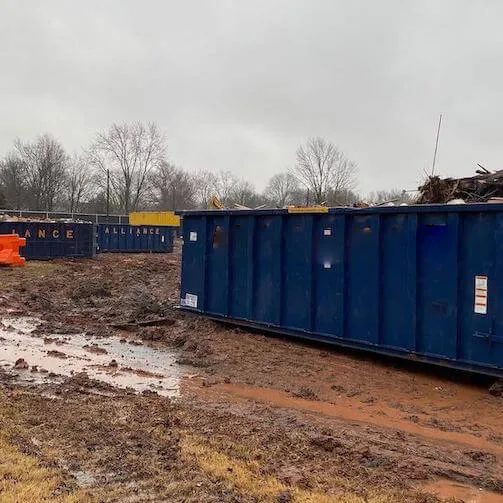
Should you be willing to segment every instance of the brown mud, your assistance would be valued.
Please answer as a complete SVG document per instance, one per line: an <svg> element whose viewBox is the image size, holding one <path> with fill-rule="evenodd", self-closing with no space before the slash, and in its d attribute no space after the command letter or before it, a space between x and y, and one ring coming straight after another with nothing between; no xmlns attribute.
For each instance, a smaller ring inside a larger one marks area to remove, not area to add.
<svg viewBox="0 0 503 503"><path fill-rule="evenodd" d="M503 503L503 495L478 488L446 480L438 480L424 485L422 489L430 493L433 493L444 499L452 499L465 501L467 503Z"/></svg>
<svg viewBox="0 0 503 503"><path fill-rule="evenodd" d="M86 493L82 501L131 502L156 501L231 502L279 501L340 502L434 502L442 498L480 503L498 502L503 493L503 399L487 393L488 381L457 372L440 371L428 366L410 365L379 357L250 332L178 311L180 250L170 255L102 255L94 260L41 262L28 262L24 268L1 271L0 318L4 320L0 335L0 431L16 449L61 473L61 494Z"/></svg>
<svg viewBox="0 0 503 503"><path fill-rule="evenodd" d="M355 424L368 425L389 429L420 436L429 440L459 444L459 447L479 449L492 453L497 456L503 456L503 445L498 445L480 436L453 431L448 431L430 426L424 426L400 417L400 412L395 409L372 402L371 404L363 404L357 400L341 396L336 403L329 403L317 400L309 400L290 396L284 392L272 389L246 387L223 383L215 386L214 391L228 393L240 397L257 401L284 408L304 411L336 418L351 422Z"/></svg>

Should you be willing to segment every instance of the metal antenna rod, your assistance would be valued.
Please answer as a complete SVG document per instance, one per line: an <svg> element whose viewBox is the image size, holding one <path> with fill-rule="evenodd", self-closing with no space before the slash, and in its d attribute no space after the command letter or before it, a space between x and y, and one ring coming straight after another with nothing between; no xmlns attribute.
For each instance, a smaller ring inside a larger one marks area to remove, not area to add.
<svg viewBox="0 0 503 503"><path fill-rule="evenodd" d="M433 159L431 175L432 177L434 174L435 166L438 147L440 130L441 126L442 118L442 114L440 114L437 132L435 147Z"/></svg>

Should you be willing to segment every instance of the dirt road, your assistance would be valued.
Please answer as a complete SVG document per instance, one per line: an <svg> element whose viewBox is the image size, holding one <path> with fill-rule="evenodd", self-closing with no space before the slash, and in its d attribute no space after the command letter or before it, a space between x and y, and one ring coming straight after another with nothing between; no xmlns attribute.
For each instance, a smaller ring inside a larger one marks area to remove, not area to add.
<svg viewBox="0 0 503 503"><path fill-rule="evenodd" d="M431 502L450 497L469 502L503 502L503 399L489 395L485 379L312 344L254 333L219 324L177 311L180 253L169 255L102 255L94 260L27 263L26 268L0 271L0 453L0 501L145 502L149 501L232 502ZM140 326L136 322L163 319L158 326Z"/></svg>

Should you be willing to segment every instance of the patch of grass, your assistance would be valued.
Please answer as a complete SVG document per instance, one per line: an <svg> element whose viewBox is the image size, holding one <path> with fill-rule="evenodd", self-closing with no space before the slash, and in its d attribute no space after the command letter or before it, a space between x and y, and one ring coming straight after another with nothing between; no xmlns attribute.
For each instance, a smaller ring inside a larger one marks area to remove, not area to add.
<svg viewBox="0 0 503 503"><path fill-rule="evenodd" d="M2 286L6 287L14 284L17 290L19 283L23 284L39 280L56 275L60 272L60 265L49 261L27 261L23 267L9 268L1 268L2 280L4 284Z"/></svg>
<svg viewBox="0 0 503 503"><path fill-rule="evenodd" d="M249 461L233 460L224 454L203 443L195 437L185 437L181 443L181 448L182 456L193 458L202 470L211 475L226 480L242 492L253 495L267 501L274 501L278 494L288 488L273 477L260 477L258 464L253 461Z"/></svg>
<svg viewBox="0 0 503 503"><path fill-rule="evenodd" d="M82 503L90 501L89 495L85 495L79 490L63 493L64 485L63 479L57 471L42 467L34 457L22 453L7 440L4 436L0 435L0 502L5 503Z"/></svg>
<svg viewBox="0 0 503 503"><path fill-rule="evenodd" d="M224 480L243 494L255 497L258 501L271 502L278 502L281 494L288 494L289 501L297 503L397 503L405 500L388 494L379 494L362 497L349 491L336 495L330 495L314 490L308 490L293 486L288 486L272 476L261 474L259 464L255 461L248 461L232 459L197 437L187 436L182 440L181 445L182 456L194 460L203 471L209 475Z"/></svg>

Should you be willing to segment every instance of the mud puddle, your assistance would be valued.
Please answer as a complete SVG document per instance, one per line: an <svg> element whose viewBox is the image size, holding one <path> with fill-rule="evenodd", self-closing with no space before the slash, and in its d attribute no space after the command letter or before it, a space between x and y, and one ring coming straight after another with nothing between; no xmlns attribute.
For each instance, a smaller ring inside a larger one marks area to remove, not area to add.
<svg viewBox="0 0 503 503"><path fill-rule="evenodd" d="M421 488L423 491L434 494L443 499L448 499L453 498L468 503L503 503L503 495L467 485L448 480L439 480L423 485Z"/></svg>
<svg viewBox="0 0 503 503"><path fill-rule="evenodd" d="M403 418L401 412L397 410L382 404L367 404L351 398L341 397L334 403L325 402L313 399L297 398L283 391L267 388L258 388L225 383L214 385L214 390L243 399L250 399L274 406L319 414L361 424L370 424L377 427L402 431L409 434L420 436L429 440L459 444L475 449L493 453L497 456L503 457L503 446L498 445L484 438L462 432L446 431L414 423Z"/></svg>
<svg viewBox="0 0 503 503"><path fill-rule="evenodd" d="M120 388L130 388L138 392L149 390L164 396L179 396L179 381L190 368L176 363L177 353L154 348L114 337L106 338L96 338L83 334L61 335L31 333L41 324L37 319L26 317L6 317L0 320L0 366L3 370L16 372L19 382L31 383L58 382L62 375L66 377L85 372L89 378L98 380Z"/></svg>

